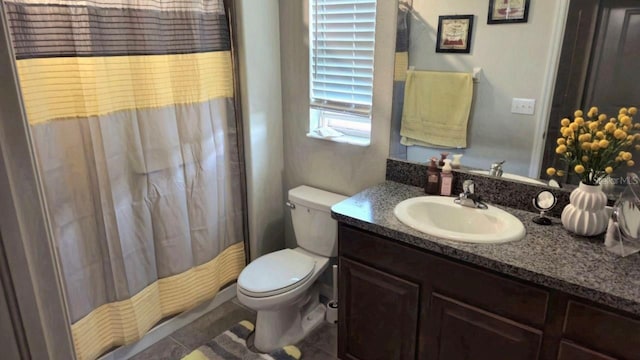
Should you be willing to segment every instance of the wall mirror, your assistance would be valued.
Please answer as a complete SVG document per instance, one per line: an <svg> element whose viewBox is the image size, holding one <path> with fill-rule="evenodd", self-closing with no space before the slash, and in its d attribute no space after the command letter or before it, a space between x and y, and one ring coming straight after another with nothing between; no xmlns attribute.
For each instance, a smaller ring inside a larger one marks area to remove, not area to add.
<svg viewBox="0 0 640 360"><path fill-rule="evenodd" d="M453 2L444 0L401 0L399 4L391 138L389 157L415 162L424 162L443 151L463 155L462 162L463 167L488 171L494 162L504 160L503 173L540 182L547 183L549 178L544 172L547 167L560 165L555 156L556 141L561 119L579 109L599 106L601 112L616 114L621 106L640 106L640 62L631 60L640 58L640 5L637 1L611 0L564 0L560 1L530 0L527 22L487 24L489 0L462 0ZM405 94L406 69L446 72L475 73L468 126L466 148L443 149L425 146L404 146L401 142L400 128ZM475 18L469 54L436 53L436 39L439 16L473 14ZM533 114L512 113L513 98L534 100ZM575 179L564 177L556 180L562 183L573 183ZM633 169L621 168L620 174L638 170L637 164ZM640 158L640 152L635 151L634 158ZM615 191L612 185L604 191Z"/></svg>

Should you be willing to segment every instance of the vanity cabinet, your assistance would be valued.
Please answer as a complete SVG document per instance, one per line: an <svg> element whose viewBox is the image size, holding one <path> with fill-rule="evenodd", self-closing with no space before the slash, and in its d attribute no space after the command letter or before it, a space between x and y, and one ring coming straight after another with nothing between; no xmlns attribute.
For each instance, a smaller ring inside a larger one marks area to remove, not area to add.
<svg viewBox="0 0 640 360"><path fill-rule="evenodd" d="M339 356L341 360L404 359L492 359L553 359L570 360L593 359L640 359L640 323L638 319L610 311L560 292L511 278L500 274L394 241L341 223L339 227Z"/></svg>

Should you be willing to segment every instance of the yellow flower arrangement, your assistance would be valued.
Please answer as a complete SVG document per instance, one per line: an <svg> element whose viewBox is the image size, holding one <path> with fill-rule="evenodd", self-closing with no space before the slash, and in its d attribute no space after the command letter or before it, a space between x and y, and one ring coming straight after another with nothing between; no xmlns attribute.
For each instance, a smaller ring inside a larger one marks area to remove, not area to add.
<svg viewBox="0 0 640 360"><path fill-rule="evenodd" d="M640 127L640 123L633 123L633 117L638 111L637 107L621 108L617 117L608 118L607 114L600 114L597 107L593 107L585 114L580 110L575 111L573 121L568 118L561 119L560 136L557 140L556 152L564 162L568 164L569 169L579 175L582 182L588 185L597 185L602 178L612 173L620 166L632 167L635 163L629 150L633 149L640 150L640 143L640 133L636 133ZM563 171L551 167L546 170L548 176L564 176Z"/></svg>

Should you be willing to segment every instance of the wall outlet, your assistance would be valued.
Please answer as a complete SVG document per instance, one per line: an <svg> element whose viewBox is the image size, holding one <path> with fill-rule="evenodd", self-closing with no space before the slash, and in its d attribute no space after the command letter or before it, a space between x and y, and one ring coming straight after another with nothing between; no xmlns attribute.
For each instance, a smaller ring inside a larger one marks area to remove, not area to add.
<svg viewBox="0 0 640 360"><path fill-rule="evenodd" d="M518 114L533 115L535 107L535 99L513 98L512 103L511 113Z"/></svg>

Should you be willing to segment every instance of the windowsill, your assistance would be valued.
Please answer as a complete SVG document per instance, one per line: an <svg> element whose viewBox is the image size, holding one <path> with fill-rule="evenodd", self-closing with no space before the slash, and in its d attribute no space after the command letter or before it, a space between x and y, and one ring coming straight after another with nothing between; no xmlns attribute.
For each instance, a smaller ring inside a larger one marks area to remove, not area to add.
<svg viewBox="0 0 640 360"><path fill-rule="evenodd" d="M347 135L340 136L334 137L323 137L312 132L306 134L306 136L310 138L334 142L339 143L344 143L357 146L366 147L370 146L370 139L368 138L359 137Z"/></svg>

